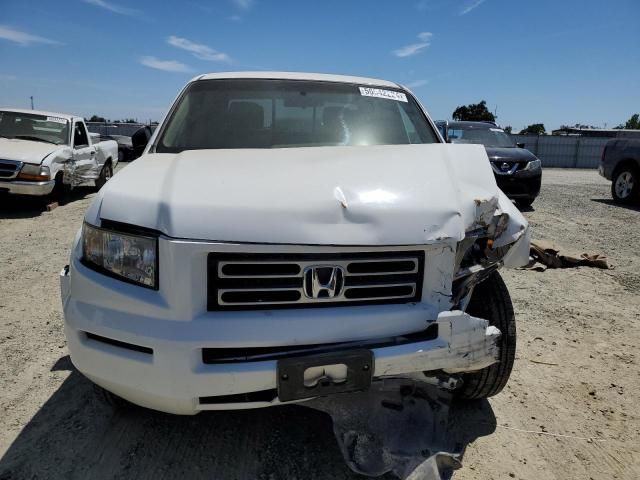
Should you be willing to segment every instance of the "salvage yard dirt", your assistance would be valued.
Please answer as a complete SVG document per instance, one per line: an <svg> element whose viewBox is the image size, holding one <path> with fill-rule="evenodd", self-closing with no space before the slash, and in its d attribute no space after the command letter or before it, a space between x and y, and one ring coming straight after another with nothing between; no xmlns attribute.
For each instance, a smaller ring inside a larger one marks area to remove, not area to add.
<svg viewBox="0 0 640 480"><path fill-rule="evenodd" d="M615 269L605 270L584 267L540 272L519 270L503 272L514 301L518 324L518 350L513 375L505 391L489 401L454 406L452 423L464 445L463 468L454 474L454 479L640 479L640 208L615 206L610 200L609 185L592 170L545 170L542 193L531 211L524 213L532 225L534 238L547 239L564 251L606 255ZM72 367L65 344L57 275L67 261L69 248L93 195L91 188L75 192L70 201L48 213L41 204L0 198L0 479L91 478L345 479L358 477L344 463L333 436L330 418L320 412L302 407L282 407L256 411L209 413L193 417L178 417L146 411L114 414L95 399L90 383Z"/></svg>

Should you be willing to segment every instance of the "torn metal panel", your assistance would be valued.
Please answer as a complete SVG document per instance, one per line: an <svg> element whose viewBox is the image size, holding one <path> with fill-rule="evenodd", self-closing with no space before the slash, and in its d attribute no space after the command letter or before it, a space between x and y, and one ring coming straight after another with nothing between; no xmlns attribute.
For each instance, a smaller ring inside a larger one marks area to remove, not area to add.
<svg viewBox="0 0 640 480"><path fill-rule="evenodd" d="M73 186L78 186L86 183L98 179L101 171L102 166L97 161L95 157L92 157L85 160L71 160L64 163L63 172L63 183Z"/></svg>

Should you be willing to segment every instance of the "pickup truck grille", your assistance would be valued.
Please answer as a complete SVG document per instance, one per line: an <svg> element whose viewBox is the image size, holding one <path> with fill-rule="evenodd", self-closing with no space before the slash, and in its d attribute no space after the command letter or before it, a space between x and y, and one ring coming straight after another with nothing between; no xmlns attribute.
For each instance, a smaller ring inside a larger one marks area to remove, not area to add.
<svg viewBox="0 0 640 480"><path fill-rule="evenodd" d="M295 308L407 303L420 301L424 271L424 251L399 252L281 254L232 254L212 253L208 254L208 311Z"/></svg>
<svg viewBox="0 0 640 480"><path fill-rule="evenodd" d="M4 160L0 159L0 179L11 179L16 177L19 171L22 166L22 162L15 161L9 160Z"/></svg>

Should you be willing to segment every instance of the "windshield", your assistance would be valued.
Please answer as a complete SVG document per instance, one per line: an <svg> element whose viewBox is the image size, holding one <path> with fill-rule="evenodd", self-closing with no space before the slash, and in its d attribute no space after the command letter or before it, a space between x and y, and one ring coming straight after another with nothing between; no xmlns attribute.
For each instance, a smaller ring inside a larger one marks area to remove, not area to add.
<svg viewBox="0 0 640 480"><path fill-rule="evenodd" d="M491 128L481 127L481 128L470 126L469 127L453 126L448 129L449 140L453 143L472 144L481 144L487 147L515 147L513 140L501 128Z"/></svg>
<svg viewBox="0 0 640 480"><path fill-rule="evenodd" d="M192 83L183 95L174 109L157 143L156 152L176 152L195 149L260 148L353 145L417 144L438 142L436 135L414 99L401 90L373 88L343 83L281 80L206 80Z"/></svg>
<svg viewBox="0 0 640 480"><path fill-rule="evenodd" d="M63 118L50 116L16 112L0 111L0 137L36 141L55 144L67 144L69 135L69 121Z"/></svg>

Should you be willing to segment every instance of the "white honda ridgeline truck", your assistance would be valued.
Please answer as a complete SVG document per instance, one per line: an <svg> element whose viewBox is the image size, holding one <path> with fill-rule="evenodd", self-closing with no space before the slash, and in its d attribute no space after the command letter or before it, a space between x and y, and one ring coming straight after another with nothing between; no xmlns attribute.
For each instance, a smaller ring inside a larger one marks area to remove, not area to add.
<svg viewBox="0 0 640 480"><path fill-rule="evenodd" d="M82 185L94 185L100 188L113 174L113 170L118 162L117 145L116 141L105 141L94 144L82 118L58 113L13 109L0 109L0 193L20 194L38 196L44 196Z"/></svg>
<svg viewBox="0 0 640 480"><path fill-rule="evenodd" d="M497 186L483 146L445 144L431 119L409 91L396 83L366 78L318 74L245 72L202 75L188 83L146 146L143 156L112 179L96 196L73 245L69 266L60 273L67 342L73 363L115 405L135 404L171 413L194 414L202 410L262 407L369 388L372 381L395 376L450 386L463 399L493 396L504 387L513 366L516 342L515 321L510 297L497 270L500 266L517 267L528 261L529 237L527 222Z"/></svg>

